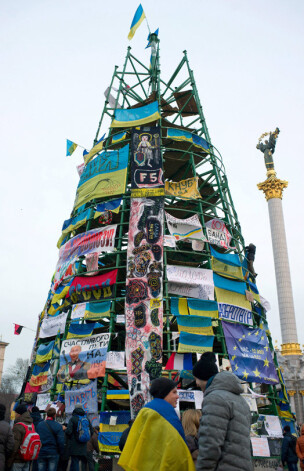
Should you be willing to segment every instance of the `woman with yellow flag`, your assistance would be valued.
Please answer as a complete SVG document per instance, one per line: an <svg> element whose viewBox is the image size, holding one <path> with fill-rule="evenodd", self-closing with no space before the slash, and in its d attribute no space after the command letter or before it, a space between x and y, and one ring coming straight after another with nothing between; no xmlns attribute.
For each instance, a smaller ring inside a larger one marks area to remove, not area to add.
<svg viewBox="0 0 304 471"><path fill-rule="evenodd" d="M185 436L181 422L174 409L178 401L178 394L175 381L165 378L156 378L151 384L150 392L154 399L143 407L139 413L131 429L122 453L118 463L125 471L195 471L195 467L190 453L185 441Z"/></svg>

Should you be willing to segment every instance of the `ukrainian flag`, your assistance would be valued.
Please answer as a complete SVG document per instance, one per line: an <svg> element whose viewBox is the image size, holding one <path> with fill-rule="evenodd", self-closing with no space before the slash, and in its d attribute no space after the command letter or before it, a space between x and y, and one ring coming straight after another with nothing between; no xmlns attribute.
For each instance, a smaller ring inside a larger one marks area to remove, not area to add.
<svg viewBox="0 0 304 471"><path fill-rule="evenodd" d="M133 20L131 24L130 31L128 35L128 38L130 41L133 37L136 31L141 24L145 17L146 17L143 8L141 4L140 4L135 13Z"/></svg>
<svg viewBox="0 0 304 471"><path fill-rule="evenodd" d="M85 224L89 218L90 217L91 209L87 209L85 210L80 212L75 216L74 217L64 221L62 229L62 234L59 239L57 243L57 248L60 248L64 240L69 233L76 230L78 228Z"/></svg>
<svg viewBox="0 0 304 471"><path fill-rule="evenodd" d="M179 340L178 353L185 353L189 352L191 353L195 352L199 353L203 353L207 351L213 351L213 347L214 337L213 335L202 335L185 332L181 332L180 335Z"/></svg>
<svg viewBox="0 0 304 471"><path fill-rule="evenodd" d="M238 254L229 254L221 253L210 247L211 251L212 259L212 267L213 271L225 277L232 278L237 278L243 280L243 273L241 263Z"/></svg>
<svg viewBox="0 0 304 471"><path fill-rule="evenodd" d="M77 144L72 141L71 141L67 139L67 147L66 156L71 156L78 146Z"/></svg>
<svg viewBox="0 0 304 471"><path fill-rule="evenodd" d="M187 300L186 298L182 298L172 297L171 300L171 314L175 316L182 315L187 315L189 314L188 309Z"/></svg>
<svg viewBox="0 0 304 471"><path fill-rule="evenodd" d="M85 164L87 165L97 153L99 153L103 148L105 133L102 137L89 152L85 150L84 149L83 155Z"/></svg>
<svg viewBox="0 0 304 471"><path fill-rule="evenodd" d="M188 306L190 314L190 315L203 316L213 318L218 318L218 305L216 301L205 300L193 299L188 299Z"/></svg>
<svg viewBox="0 0 304 471"><path fill-rule="evenodd" d="M176 316L177 319L178 329L181 332L186 332L196 334L209 335L213 335L212 320L211 318L199 316L195 316L191 315L192 316Z"/></svg>
<svg viewBox="0 0 304 471"><path fill-rule="evenodd" d="M84 318L92 320L93 319L99 319L103 317L110 317L111 301L103 301L105 302L91 303L86 303Z"/></svg>
<svg viewBox="0 0 304 471"><path fill-rule="evenodd" d="M129 399L130 397L129 390L108 390L107 395L107 399L110 400L114 400Z"/></svg>
<svg viewBox="0 0 304 471"><path fill-rule="evenodd" d="M35 358L36 363L44 363L52 358L52 354L54 345L54 341L52 341L47 344L40 344L37 350L36 355L36 360Z"/></svg>
<svg viewBox="0 0 304 471"><path fill-rule="evenodd" d="M161 116L159 110L159 106L157 101L151 103L138 108L122 109L116 109L114 113L114 118L111 125L112 128L123 127L134 127L142 125L158 120Z"/></svg>
<svg viewBox="0 0 304 471"><path fill-rule="evenodd" d="M35 364L32 373L29 383L32 386L39 386L47 383L47 379L50 366L50 360L43 365L39 365Z"/></svg>
<svg viewBox="0 0 304 471"><path fill-rule="evenodd" d="M112 144L115 144L126 139L127 133L128 132L121 132L123 133L118 133L114 135L113 134L112 140Z"/></svg>
<svg viewBox="0 0 304 471"><path fill-rule="evenodd" d="M92 333L95 327L95 323L93 324L80 324L72 323L69 328L69 330L66 338L68 339L73 338L79 338L91 336Z"/></svg>

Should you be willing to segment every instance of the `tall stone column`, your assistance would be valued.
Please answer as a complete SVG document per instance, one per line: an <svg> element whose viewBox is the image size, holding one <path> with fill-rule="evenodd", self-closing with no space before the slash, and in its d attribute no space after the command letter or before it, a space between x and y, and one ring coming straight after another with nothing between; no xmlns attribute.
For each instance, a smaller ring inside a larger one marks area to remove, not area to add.
<svg viewBox="0 0 304 471"><path fill-rule="evenodd" d="M288 182L281 180L276 177L276 173L273 169L267 171L267 178L264 182L257 184L258 188L264 192L268 204L272 241L276 280L279 309L280 320L282 339L282 355L301 355L302 353L298 341L291 280L285 229L282 202L282 197L283 189L288 186Z"/></svg>
<svg viewBox="0 0 304 471"><path fill-rule="evenodd" d="M5 342L1 341L0 342L0 386L1 384L3 369L4 361L5 349L9 344Z"/></svg>

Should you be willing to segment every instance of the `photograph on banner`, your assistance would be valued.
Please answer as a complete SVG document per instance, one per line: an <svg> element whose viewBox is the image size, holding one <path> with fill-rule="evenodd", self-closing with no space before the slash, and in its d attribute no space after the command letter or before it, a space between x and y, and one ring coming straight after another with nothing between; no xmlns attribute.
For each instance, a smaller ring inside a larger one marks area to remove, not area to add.
<svg viewBox="0 0 304 471"><path fill-rule="evenodd" d="M165 181L165 194L181 198L189 199L193 199L202 198L198 190L198 177L194 177L177 182Z"/></svg>
<svg viewBox="0 0 304 471"><path fill-rule="evenodd" d="M122 194L125 192L128 160L129 156L129 144L120 149L113 151L107 151L103 152L90 162L86 166L82 174L77 188L74 206L74 210L78 209L82 205L94 199L99 198Z"/></svg>
<svg viewBox="0 0 304 471"><path fill-rule="evenodd" d="M59 255L59 259L56 268L54 279L54 285L53 289L56 290L59 285L67 276L70 276L75 273L70 273L72 268L69 268L79 257L95 253L99 254L103 252L110 252L114 251L115 245L115 240L117 224L111 225L101 228L91 230L77 235L68 241L60 248Z"/></svg>
<svg viewBox="0 0 304 471"><path fill-rule="evenodd" d="M167 226L170 234L176 238L176 240L185 239L196 239L208 242L202 230L202 226L199 219L197 214L185 219L180 219L173 216L166 212L165 211Z"/></svg>
<svg viewBox="0 0 304 471"><path fill-rule="evenodd" d="M219 317L225 320L229 320L235 322L251 325L252 327L253 323L252 312L248 310L241 307L223 303L218 303L218 307Z"/></svg>
<svg viewBox="0 0 304 471"><path fill-rule="evenodd" d="M65 410L66 414L72 413L76 407L82 407L85 412L88 413L97 414L98 412L97 386L97 381L95 380L88 385L75 390L67 391L65 393Z"/></svg>
<svg viewBox="0 0 304 471"><path fill-rule="evenodd" d="M162 157L160 147L160 127L145 127L143 128L132 130L131 143L131 152L132 156L131 161L131 190L158 188L163 188L164 186L162 163Z"/></svg>
<svg viewBox="0 0 304 471"><path fill-rule="evenodd" d="M57 378L59 382L64 383L74 381L79 381L97 378L105 375L106 362L108 346L110 337L110 333L105 333L83 338L74 338L62 341L60 356L60 363Z"/></svg>
<svg viewBox="0 0 304 471"><path fill-rule="evenodd" d="M214 289L213 274L212 270L206 269L187 267L183 266L167 265L168 293L175 294L182 296L208 300L214 300Z"/></svg>
<svg viewBox="0 0 304 471"><path fill-rule="evenodd" d="M210 244L216 245L227 249L230 248L236 248L234 247L230 247L230 244L232 236L231 235L226 227L225 223L221 220L216 218L206 222L206 230L207 238Z"/></svg>

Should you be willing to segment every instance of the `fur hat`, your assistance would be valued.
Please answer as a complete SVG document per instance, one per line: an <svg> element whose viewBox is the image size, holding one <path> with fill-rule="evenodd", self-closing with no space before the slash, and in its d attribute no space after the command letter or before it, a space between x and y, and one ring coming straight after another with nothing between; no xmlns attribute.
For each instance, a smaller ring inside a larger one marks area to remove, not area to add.
<svg viewBox="0 0 304 471"><path fill-rule="evenodd" d="M194 377L195 377L201 380L207 380L218 373L218 369L216 363L216 358L214 353L212 352L205 352L201 357L200 359L195 365L192 371Z"/></svg>
<svg viewBox="0 0 304 471"><path fill-rule="evenodd" d="M172 380L167 378L161 377L153 380L151 384L150 391L151 395L155 398L157 398L164 399L173 389L177 387L177 384Z"/></svg>

